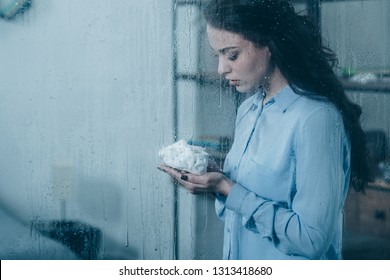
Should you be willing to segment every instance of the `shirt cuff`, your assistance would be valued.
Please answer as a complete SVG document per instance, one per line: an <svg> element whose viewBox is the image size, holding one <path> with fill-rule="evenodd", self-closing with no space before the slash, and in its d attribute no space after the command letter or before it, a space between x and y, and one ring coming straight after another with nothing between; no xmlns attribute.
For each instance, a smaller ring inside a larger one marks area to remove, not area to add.
<svg viewBox="0 0 390 280"><path fill-rule="evenodd" d="M227 198L225 204L226 208L240 214L242 218L242 224L248 229L252 231L259 232L263 238L271 238L273 235L274 219L275 211L274 207L274 203L266 203L270 202L265 199L248 190L244 187L238 184L235 184L232 189ZM261 206L262 211L259 211Z"/></svg>
<svg viewBox="0 0 390 280"><path fill-rule="evenodd" d="M227 208L242 215L243 221L244 224L248 223L253 218L253 214L258 210L258 208L266 202L266 200L252 192L251 192L241 185L236 183L231 190L226 200L226 208Z"/></svg>
<svg viewBox="0 0 390 280"><path fill-rule="evenodd" d="M231 210L235 212L241 212L241 205L248 193L248 190L236 183L237 184L234 184L229 194L226 199L226 207Z"/></svg>

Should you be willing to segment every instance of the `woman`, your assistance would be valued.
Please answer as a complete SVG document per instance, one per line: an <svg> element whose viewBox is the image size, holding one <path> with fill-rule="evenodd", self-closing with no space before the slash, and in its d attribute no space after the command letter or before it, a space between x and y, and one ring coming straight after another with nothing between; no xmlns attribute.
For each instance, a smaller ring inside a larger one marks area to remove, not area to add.
<svg viewBox="0 0 390 280"><path fill-rule="evenodd" d="M359 107L348 100L332 69L335 61L333 53L322 45L321 39L313 24L306 18L295 13L291 4L283 0L213 0L206 3L204 7L209 43L219 57L218 72L240 93L254 93L239 108L237 115L234 141L225 161L223 172L209 172L201 176L181 172L165 166L161 167L192 193L210 192L216 195L216 212L225 222L223 259L341 259L343 205L350 185L361 191L370 179L364 135L359 122L361 111Z"/></svg>

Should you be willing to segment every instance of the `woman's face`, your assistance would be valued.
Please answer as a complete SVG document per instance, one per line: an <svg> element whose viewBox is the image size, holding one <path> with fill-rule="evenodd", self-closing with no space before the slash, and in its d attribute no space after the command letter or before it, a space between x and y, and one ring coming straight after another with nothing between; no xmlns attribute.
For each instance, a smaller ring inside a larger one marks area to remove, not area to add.
<svg viewBox="0 0 390 280"><path fill-rule="evenodd" d="M272 73L272 68L270 62L271 53L267 47L257 47L251 42L245 39L238 34L223 30L207 26L207 32L210 45L214 51L218 54L219 61L218 66L218 73L228 80L231 86L235 86L238 91L244 93L256 91L261 86L267 87L270 81Z"/></svg>

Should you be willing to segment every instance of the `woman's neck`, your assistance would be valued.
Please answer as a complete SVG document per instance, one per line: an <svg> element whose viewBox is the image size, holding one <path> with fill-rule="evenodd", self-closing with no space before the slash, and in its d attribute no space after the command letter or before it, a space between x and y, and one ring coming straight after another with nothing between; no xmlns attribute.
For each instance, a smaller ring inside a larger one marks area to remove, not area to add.
<svg viewBox="0 0 390 280"><path fill-rule="evenodd" d="M263 104L264 104L268 101L285 87L288 83L287 79L281 74L280 70L276 67L275 68L270 78L269 83L263 86L265 94L265 96L263 100Z"/></svg>

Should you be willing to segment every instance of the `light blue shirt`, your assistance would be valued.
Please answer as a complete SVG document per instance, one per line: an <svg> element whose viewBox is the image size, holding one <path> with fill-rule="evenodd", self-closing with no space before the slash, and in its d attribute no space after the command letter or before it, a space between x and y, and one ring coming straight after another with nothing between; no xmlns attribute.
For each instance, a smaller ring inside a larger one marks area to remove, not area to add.
<svg viewBox="0 0 390 280"><path fill-rule="evenodd" d="M223 259L341 259L343 208L350 180L350 144L345 132L341 115L333 105L323 100L316 100L294 93L291 87L287 86L262 107L263 94L261 90L243 102L237 113L235 136L232 147L225 160L224 173L236 183L227 197L218 195L216 201L217 215L225 221L223 253Z"/></svg>

